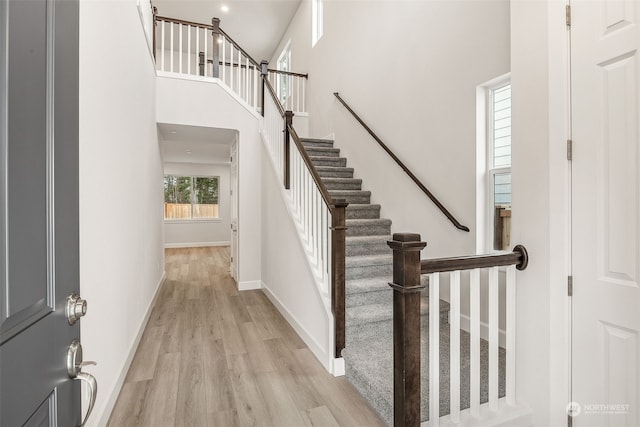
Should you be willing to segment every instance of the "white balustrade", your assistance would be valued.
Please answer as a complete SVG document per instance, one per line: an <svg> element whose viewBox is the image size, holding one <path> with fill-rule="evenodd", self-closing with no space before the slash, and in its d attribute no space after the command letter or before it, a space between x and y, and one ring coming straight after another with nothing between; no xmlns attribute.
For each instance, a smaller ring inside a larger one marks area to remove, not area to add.
<svg viewBox="0 0 640 427"><path fill-rule="evenodd" d="M299 113L307 113L306 102L306 85L307 77L295 74L285 74L270 69L268 76L269 80L276 91L285 110L290 110Z"/></svg>
<svg viewBox="0 0 640 427"><path fill-rule="evenodd" d="M177 22L159 17L156 20L156 67L158 71L187 75L214 78L213 56L216 48L219 56L219 73L217 78L234 93L255 110L259 110L261 103L261 81L260 65L256 63L249 57L223 33L213 36L211 26L194 24L181 21ZM204 73L201 75L201 54L204 54Z"/></svg>
<svg viewBox="0 0 640 427"><path fill-rule="evenodd" d="M429 366L429 419L428 426L433 427L444 425L474 425L479 419L504 410L505 405L515 407L515 379L516 265L511 265L504 267L493 267L465 270L469 273L462 276L460 270L444 273L429 273L429 336ZM440 411L440 329L441 325L439 304L442 282L449 285L449 301L450 305L449 318L449 391L450 413L442 418ZM469 336L469 377L470 391L469 410L461 408L460 395L462 376L467 374L460 370L461 351L461 329L468 329ZM488 363L487 387L488 393L488 401L482 404L480 400L481 378L481 363ZM505 394L504 399L499 396L500 384L500 351L505 351ZM461 289L468 289L468 328L462 322L467 316L461 313ZM486 340L488 360L481 362L481 340ZM481 314L481 294L486 294L485 312ZM504 316L503 331L500 327L501 312ZM504 299L501 305L500 293L504 291ZM484 326L484 335L481 327L483 318L486 322Z"/></svg>

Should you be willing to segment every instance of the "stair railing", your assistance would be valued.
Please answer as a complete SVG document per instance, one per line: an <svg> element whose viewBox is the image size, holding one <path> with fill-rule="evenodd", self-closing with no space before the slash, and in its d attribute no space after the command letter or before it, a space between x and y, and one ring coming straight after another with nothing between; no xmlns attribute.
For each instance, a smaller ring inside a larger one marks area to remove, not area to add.
<svg viewBox="0 0 640 427"><path fill-rule="evenodd" d="M470 231L468 227L461 224L437 198L393 152L375 133L346 102L336 91L334 95L340 102L352 115L384 150L400 167L422 191L439 209L457 229L468 232Z"/></svg>
<svg viewBox="0 0 640 427"><path fill-rule="evenodd" d="M220 27L220 18L212 18L211 25L192 22L179 19L155 15L155 24L156 30L154 36L156 67L157 71L205 77L218 78L246 103L258 110L261 104L261 94L259 90L259 83L261 79L261 65L255 60L226 33Z"/></svg>
<svg viewBox="0 0 640 427"><path fill-rule="evenodd" d="M429 332L429 426L439 426L440 372L440 279L442 274L449 273L450 297L449 327L450 331L450 407L449 422L458 425L473 425L482 415L482 407L486 406L493 412L500 410L500 405L515 405L515 372L516 270L525 270L528 264L528 256L525 246L517 245L511 253L420 260L420 252L426 245L421 239L419 234L399 233L393 235L393 240L388 243L393 252L393 315L394 381L394 426L420 426L420 397L421 383L420 348L420 292L426 287L421 282L421 274L429 274ZM465 417L461 417L460 398L460 385L461 271L469 271L470 387L470 408ZM480 405L480 371L481 315L480 304L481 270L488 270L488 350L489 354L488 403ZM500 340L499 317L500 310L499 267L506 267L505 295L506 305L506 318L504 348L506 354L505 401L499 400L499 354Z"/></svg>
<svg viewBox="0 0 640 427"><path fill-rule="evenodd" d="M316 276L322 284L321 293L326 300L331 302L331 307L334 318L335 357L340 358L345 345L345 264L346 208L348 204L345 200L332 198L305 149L293 125L293 112L284 108L267 76L266 67L263 67L263 83L267 93L264 97L264 113L263 132L270 154L289 197L301 235Z"/></svg>
<svg viewBox="0 0 640 427"><path fill-rule="evenodd" d="M304 74L274 69L268 69L268 79L274 89L275 89L279 99L285 110L291 110L297 113L306 113L306 85L308 78L308 74Z"/></svg>

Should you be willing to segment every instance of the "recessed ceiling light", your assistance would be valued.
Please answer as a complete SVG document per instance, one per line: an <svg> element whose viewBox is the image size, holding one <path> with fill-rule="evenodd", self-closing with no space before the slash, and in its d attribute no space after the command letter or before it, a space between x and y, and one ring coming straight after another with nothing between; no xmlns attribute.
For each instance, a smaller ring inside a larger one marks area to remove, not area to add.
<svg viewBox="0 0 640 427"><path fill-rule="evenodd" d="M171 134L175 134L178 132L174 130L173 131L172 129Z"/></svg>
<svg viewBox="0 0 640 427"><path fill-rule="evenodd" d="M189 155L193 152L189 149L188 149L184 152Z"/></svg>
<svg viewBox="0 0 640 427"><path fill-rule="evenodd" d="M229 7L226 5L222 5L221 7L221 11L226 13L227 12L229 11Z"/></svg>

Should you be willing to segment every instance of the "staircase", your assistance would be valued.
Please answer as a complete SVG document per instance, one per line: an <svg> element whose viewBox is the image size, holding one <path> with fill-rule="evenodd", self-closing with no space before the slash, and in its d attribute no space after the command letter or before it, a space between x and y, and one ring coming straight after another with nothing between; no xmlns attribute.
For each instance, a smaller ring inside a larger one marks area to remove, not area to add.
<svg viewBox="0 0 640 427"><path fill-rule="evenodd" d="M340 149L334 148L331 140L302 138L301 142L333 199L345 199L349 204L346 210L346 319L346 347L342 353L345 363L346 377L358 390L389 425L393 425L393 406L392 291L388 284L392 281L392 253L387 243L391 238L391 219L380 218L381 205L370 203L371 191L362 191L362 179L353 179L354 169L347 166L347 159L340 156ZM448 321L449 303L440 299L440 346L441 350L440 367L440 416L449 414L449 326ZM422 324L422 371L423 381L421 417L424 422L428 419L428 379L427 375L428 359L428 288L423 292L421 304ZM461 382L461 401L464 407L469 407L469 335L461 330L461 373L468 373ZM485 378L481 383L481 401L487 402L488 388L486 378L488 371L487 341L481 341L481 372ZM504 396L504 350L500 350L500 395ZM422 276L423 285L428 283L427 276Z"/></svg>

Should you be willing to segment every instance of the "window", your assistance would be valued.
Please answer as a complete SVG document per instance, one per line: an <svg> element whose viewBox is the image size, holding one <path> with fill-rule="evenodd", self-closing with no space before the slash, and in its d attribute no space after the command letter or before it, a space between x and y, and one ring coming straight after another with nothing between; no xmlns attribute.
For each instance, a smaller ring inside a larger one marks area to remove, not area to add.
<svg viewBox="0 0 640 427"><path fill-rule="evenodd" d="M312 0L312 48L319 41L323 34L323 0Z"/></svg>
<svg viewBox="0 0 640 427"><path fill-rule="evenodd" d="M213 219L219 218L218 194L219 186L219 177L200 177L168 175L164 177L164 216L165 220L190 220Z"/></svg>
<svg viewBox="0 0 640 427"><path fill-rule="evenodd" d="M291 77L288 75L282 74L278 74L278 82L277 87L278 93L281 103L285 104L287 100L290 96L292 92ZM277 61L277 69L283 71L291 71L291 52L290 41L283 50Z"/></svg>
<svg viewBox="0 0 640 427"><path fill-rule="evenodd" d="M488 185L487 192L490 201L489 206L488 218L492 219L493 250L504 250L509 249L510 241L511 210L511 85L509 81L504 82L489 88L488 99L487 146L488 150L487 161L487 175Z"/></svg>

